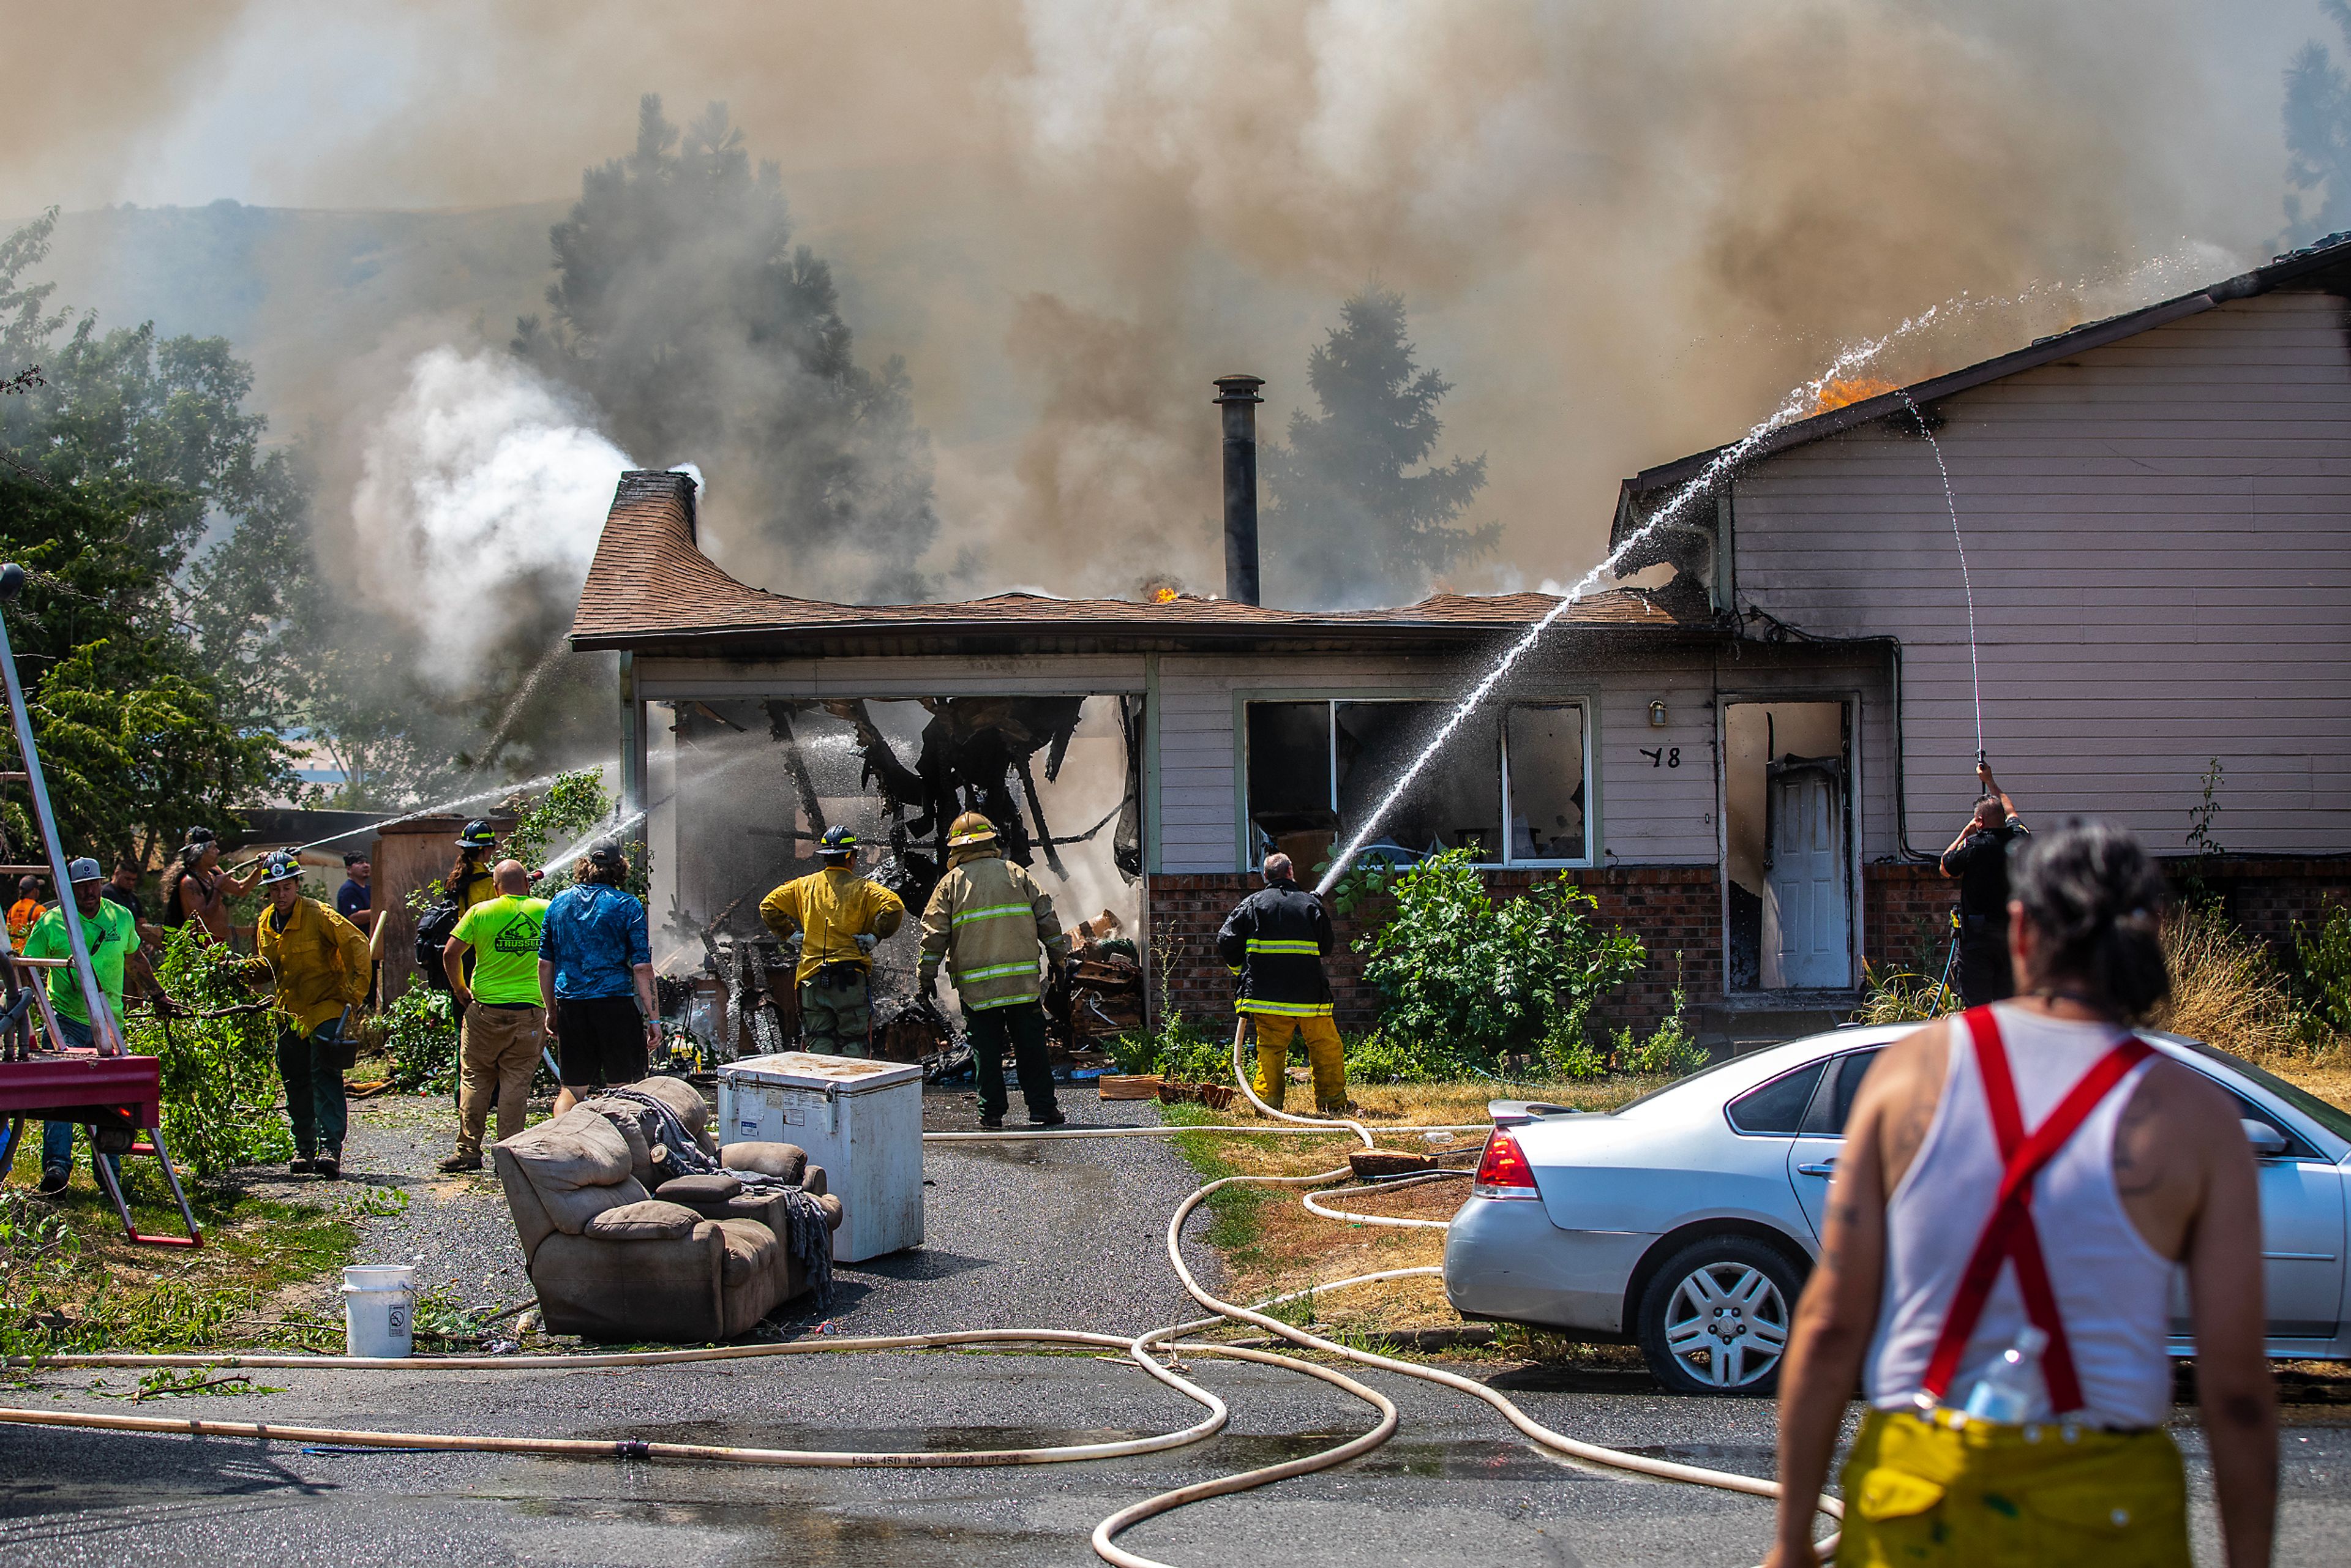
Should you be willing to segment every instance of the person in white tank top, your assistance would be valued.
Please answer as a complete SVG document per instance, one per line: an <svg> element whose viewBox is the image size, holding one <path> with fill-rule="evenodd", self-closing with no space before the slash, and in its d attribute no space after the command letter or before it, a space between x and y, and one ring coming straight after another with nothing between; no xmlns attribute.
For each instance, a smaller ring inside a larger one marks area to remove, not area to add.
<svg viewBox="0 0 2351 1568"><path fill-rule="evenodd" d="M2268 1563L2276 1490L2276 1403L2263 1351L2257 1174L2232 1102L2204 1078L2137 1040L2127 1026L2169 992L2156 924L2164 884L2142 848L2119 828L2074 821L2020 850L2011 869L2010 948L2020 998L1934 1022L1885 1050L1856 1097L1829 1198L1821 1257L1800 1301L1781 1381L1780 1513L1771 1568L1816 1563L1810 1530L1852 1388L1863 1379L1869 1406L1844 1471L1844 1520L1837 1563L1919 1564L2062 1561L2189 1568L2183 1472L2163 1423L2170 1410L2168 1301L2174 1269L2186 1267L2199 1389L2230 1568ZM2008 1404L1981 1396L2003 1378L2019 1389Z"/></svg>

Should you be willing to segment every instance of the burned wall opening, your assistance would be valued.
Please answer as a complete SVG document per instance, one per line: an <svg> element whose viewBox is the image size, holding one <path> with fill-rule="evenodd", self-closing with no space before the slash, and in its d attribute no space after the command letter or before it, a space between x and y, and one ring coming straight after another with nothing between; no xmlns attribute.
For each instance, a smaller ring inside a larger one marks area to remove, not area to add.
<svg viewBox="0 0 2351 1568"><path fill-rule="evenodd" d="M939 1010L916 997L921 911L946 868L948 828L963 811L981 811L998 829L1004 853L1039 879L1083 957L1046 999L1060 1048L1078 1051L1142 1021L1140 702L1128 695L961 695L932 697L682 699L649 706L649 783L655 969L663 977L664 1010L716 1060L793 1048L799 1030L790 959L759 916L759 902L775 887L820 869L817 844L828 829L845 826L860 840L860 870L901 896L909 917L872 955L876 1053L907 1061L951 1048L960 1012L950 976L943 973Z"/></svg>

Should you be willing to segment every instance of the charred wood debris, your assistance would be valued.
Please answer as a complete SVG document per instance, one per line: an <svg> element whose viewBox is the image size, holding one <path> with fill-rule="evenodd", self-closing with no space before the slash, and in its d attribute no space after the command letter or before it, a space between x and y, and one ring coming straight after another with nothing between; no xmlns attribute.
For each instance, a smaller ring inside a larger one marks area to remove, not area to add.
<svg viewBox="0 0 2351 1568"><path fill-rule="evenodd" d="M978 810L997 825L1004 854L1026 868L1041 860L1056 877L1067 876L1060 850L1112 831L1113 862L1130 883L1141 873L1139 715L1124 696L1117 699L1128 764L1120 809L1079 832L1057 835L1047 819L1036 779L1057 779L1081 714L1082 697L924 698L928 714L914 763L906 764L862 701L768 701L762 705L806 827L778 831L812 844L828 828L818 784L794 725L818 710L850 727L862 768L861 784L879 796L887 852L867 873L903 899L914 923L946 871L947 826L964 810ZM706 964L703 975L659 978L663 1015L683 1017L698 996L707 1004L722 1058L793 1050L800 1032L793 963L780 943L757 922L762 885L743 892L698 932ZM1144 973L1137 944L1108 910L1071 928L1071 954L1044 998L1053 1064L1081 1069L1109 1063L1098 1042L1144 1023ZM877 969L872 1049L878 1059L924 1063L928 1081L951 1080L970 1069L971 1054L962 1031L946 1011L920 995L881 995L884 976ZM741 729L715 711L706 716Z"/></svg>

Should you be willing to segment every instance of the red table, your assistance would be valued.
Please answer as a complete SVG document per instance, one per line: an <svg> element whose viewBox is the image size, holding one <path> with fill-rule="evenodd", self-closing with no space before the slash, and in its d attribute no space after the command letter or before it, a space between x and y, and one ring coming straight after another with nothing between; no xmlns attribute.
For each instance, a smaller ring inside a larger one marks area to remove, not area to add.
<svg viewBox="0 0 2351 1568"><path fill-rule="evenodd" d="M152 1155L159 1160L188 1229L185 1237L146 1235L137 1229L109 1160L93 1160L98 1180L114 1205L131 1240L150 1245L199 1247L203 1239L160 1131L160 1059L142 1055L99 1056L94 1052L68 1051L0 1063L0 1116L12 1124L0 1145L0 1175L10 1169L27 1122L34 1120L74 1122L90 1128L93 1146L110 1154Z"/></svg>

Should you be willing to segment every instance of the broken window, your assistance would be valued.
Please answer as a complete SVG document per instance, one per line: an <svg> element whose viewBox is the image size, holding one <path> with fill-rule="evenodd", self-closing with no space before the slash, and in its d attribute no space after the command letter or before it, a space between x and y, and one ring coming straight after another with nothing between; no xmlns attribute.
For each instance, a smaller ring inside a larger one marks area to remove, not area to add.
<svg viewBox="0 0 2351 1568"><path fill-rule="evenodd" d="M1510 805L1509 859L1513 862L1582 862L1590 860L1585 812L1585 725L1583 706L1573 704L1511 706L1505 723L1505 780Z"/></svg>
<svg viewBox="0 0 2351 1568"><path fill-rule="evenodd" d="M1583 704L1498 706L1468 714L1383 814L1368 850L1405 862L1449 849L1468 848L1481 864L1575 864L1589 861L1585 802L1587 723ZM1277 847L1291 855L1303 872L1322 862L1395 792L1403 777L1455 711L1447 704L1404 700L1252 702L1246 705L1247 807L1252 862Z"/></svg>

